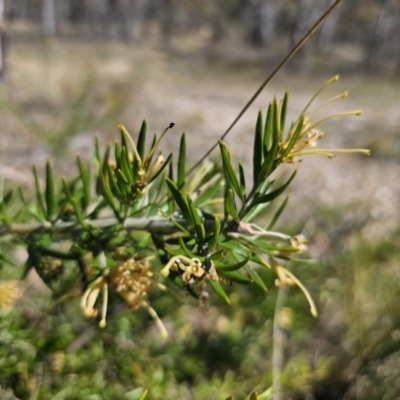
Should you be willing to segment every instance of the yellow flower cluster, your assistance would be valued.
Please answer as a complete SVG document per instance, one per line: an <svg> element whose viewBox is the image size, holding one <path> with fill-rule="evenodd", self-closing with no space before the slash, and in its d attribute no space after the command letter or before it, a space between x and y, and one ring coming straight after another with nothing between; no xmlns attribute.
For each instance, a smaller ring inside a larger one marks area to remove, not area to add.
<svg viewBox="0 0 400 400"><path fill-rule="evenodd" d="M102 312L99 327L106 327L106 318L108 302L108 290L109 286L114 287L116 291L126 302L130 309L145 308L154 319L161 332L164 337L168 335L165 328L154 309L150 305L147 299L147 296L155 286L165 289L163 285L157 284L153 276L153 268L148 258L140 259L130 258L114 268L109 268L105 270L101 276L96 279L84 293L81 300L81 307L85 316L89 318L95 318L98 313L95 305L101 291L102 291Z"/></svg>
<svg viewBox="0 0 400 400"><path fill-rule="evenodd" d="M5 280L0 282L0 309L3 313L7 314L13 309L16 302L20 296L22 292L22 282L18 280Z"/></svg>
<svg viewBox="0 0 400 400"><path fill-rule="evenodd" d="M348 111L331 114L322 118L316 122L312 122L311 116L323 107L336 100L345 98L349 95L347 91L335 96L317 107L307 115L306 114L311 104L324 89L331 84L339 80L339 76L336 75L322 86L315 94L308 103L301 114L304 118L302 124L300 133L291 151L284 157L282 161L288 163L298 163L299 157L312 154L325 156L332 159L336 153L359 153L369 155L370 151L366 149L341 149L337 148L329 149L317 149L317 141L324 136L324 132L317 129L322 123L330 119L343 116L358 116L362 115L362 110ZM281 144L278 156L283 155L291 142L296 131L298 124L295 122L285 141Z"/></svg>
<svg viewBox="0 0 400 400"><path fill-rule="evenodd" d="M168 276L171 270L176 271L180 270L183 271L182 278L183 282L187 284L194 283L197 278L202 278L205 274L206 271L202 268L202 262L197 258L190 258L183 256L174 256L170 260L161 271L161 273L164 277Z"/></svg>

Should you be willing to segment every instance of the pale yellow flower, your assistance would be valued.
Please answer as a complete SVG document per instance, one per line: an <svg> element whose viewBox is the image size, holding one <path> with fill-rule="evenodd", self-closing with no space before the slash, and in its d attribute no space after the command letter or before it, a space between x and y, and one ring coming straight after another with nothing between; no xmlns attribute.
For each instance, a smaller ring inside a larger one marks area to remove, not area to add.
<svg viewBox="0 0 400 400"><path fill-rule="evenodd" d="M84 293L81 300L81 307L85 316L89 318L95 318L98 312L95 306L97 299L102 291L102 311L99 326L106 327L106 320L108 301L108 290L110 285L115 288L116 292L124 299L130 309L137 309L141 307L145 308L154 319L163 337L169 336L162 322L155 311L148 302L147 297L151 290L156 286L166 291L165 286L156 283L153 276L152 266L148 259L140 259L130 258L114 268L110 268L105 270L102 275L95 280Z"/></svg>
<svg viewBox="0 0 400 400"><path fill-rule="evenodd" d="M348 96L348 92L346 91L334 97L323 103L307 114L308 109L317 96L329 85L337 81L340 76L335 76L324 84L311 99L302 112L303 120L300 132L295 143L288 154L283 157L282 161L288 163L297 163L301 157L305 155L321 155L332 159L336 153L359 153L369 155L371 150L358 148L354 149L344 149L338 148L324 149L318 148L318 141L324 136L324 132L318 128L324 122L333 118L345 116L358 116L362 115L362 110L348 111L331 114L320 119L312 123L312 115L323 107L336 100L344 98ZM290 131L287 137L281 145L278 153L278 157L284 155L291 143L300 122L300 117Z"/></svg>

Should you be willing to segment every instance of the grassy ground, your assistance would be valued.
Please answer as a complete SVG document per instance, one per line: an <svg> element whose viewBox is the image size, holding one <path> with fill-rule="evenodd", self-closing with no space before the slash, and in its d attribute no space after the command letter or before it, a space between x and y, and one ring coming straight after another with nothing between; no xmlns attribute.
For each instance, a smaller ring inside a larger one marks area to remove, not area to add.
<svg viewBox="0 0 400 400"><path fill-rule="evenodd" d="M352 96L330 106L333 111L363 108L364 115L326 124L326 147L371 147L372 157L339 156L335 159L305 159L299 166L299 177L292 187L290 207L281 228L289 233L304 232L310 239L310 255L319 259L318 265L297 267L296 271L316 298L321 315L318 321L309 316L307 304L301 294L292 288L285 303L288 324L284 339L285 367L282 379L287 399L393 399L400 395L398 378L400 326L399 311L399 195L399 81L353 74L344 78L323 97L328 98L348 88ZM31 183L30 166L34 162L42 169L48 158L54 160L60 173L68 174L75 153L89 159L94 136L98 135L103 143L117 139L115 123L121 120L132 133L137 131L143 118L148 120L150 130L159 132L172 121L176 123L175 133L188 133L188 151L192 160L197 160L225 130L273 66L265 62L233 63L197 54L190 50L166 53L161 47L131 44L42 40L38 38L28 41L17 38L10 49L8 79L0 89L0 173L13 183L27 185ZM134 388L150 387L150 399L224 399L231 395L240 400L253 390L265 390L271 383L272 322L276 293L272 288L268 295L243 288L232 294L232 307L226 307L213 297L207 310L197 308L197 304L187 298L182 308L173 300L156 294L153 303L170 331L170 339L163 343L147 314L114 310L115 319L105 331L98 332L78 314L78 300L68 302L55 313L44 311L51 301L48 295L29 294L42 299L33 305L29 296L23 296L19 308L0 321L0 385L5 390L12 388L19 399L135 399ZM278 77L248 112L228 138L236 157L246 164L250 162L253 131L258 108L265 110L272 96L289 90L291 94L290 116L295 117L322 83L331 77L332 73L299 74L289 68ZM166 141L168 149L177 149L176 136L171 132ZM266 280L273 289L273 275L265 275Z"/></svg>

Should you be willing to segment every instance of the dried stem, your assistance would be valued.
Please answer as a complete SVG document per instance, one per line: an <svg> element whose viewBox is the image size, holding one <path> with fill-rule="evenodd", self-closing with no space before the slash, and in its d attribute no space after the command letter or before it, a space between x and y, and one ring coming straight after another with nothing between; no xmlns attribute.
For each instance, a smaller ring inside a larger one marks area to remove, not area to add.
<svg viewBox="0 0 400 400"><path fill-rule="evenodd" d="M24 223L8 224L0 224L0 235L7 234L11 234L50 233L50 232L57 233L65 232L76 233L82 232L88 230L88 226L81 226L77 221L68 221L51 224L47 222L23 224ZM127 218L123 224L123 228L132 231L145 231L157 234L169 234L178 232L178 228L173 223L166 219L160 218ZM106 218L88 221L88 225L95 229L101 229L110 228L121 223L115 218ZM205 220L204 224L206 228L211 228L215 225L213 220ZM185 219L176 219L177 222L184 227L189 227ZM234 226L233 221L228 221L227 229Z"/></svg>

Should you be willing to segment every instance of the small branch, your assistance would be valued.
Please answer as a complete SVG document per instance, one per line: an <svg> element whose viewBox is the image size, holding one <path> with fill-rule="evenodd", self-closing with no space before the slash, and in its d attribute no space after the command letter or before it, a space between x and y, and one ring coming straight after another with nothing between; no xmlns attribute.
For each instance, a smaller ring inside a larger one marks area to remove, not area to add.
<svg viewBox="0 0 400 400"><path fill-rule="evenodd" d="M20 223L5 225L7 224L0 224L0 236L6 234L13 234L48 233L60 233L65 232L74 233L78 233L89 230L88 226L83 227L76 221L67 221L53 224L47 222L24 224ZM175 233L179 231L175 225L169 221L163 218L127 218L123 224L123 228L127 230L138 231L146 231L150 233L167 234ZM94 229L98 228L99 229L110 228L121 223L115 218L104 218L95 220L87 221L87 224ZM211 228L215 225L213 220L205 220L204 224L207 228ZM188 227L186 220L182 219L175 220L184 227ZM229 227L229 220L228 222L228 229Z"/></svg>

